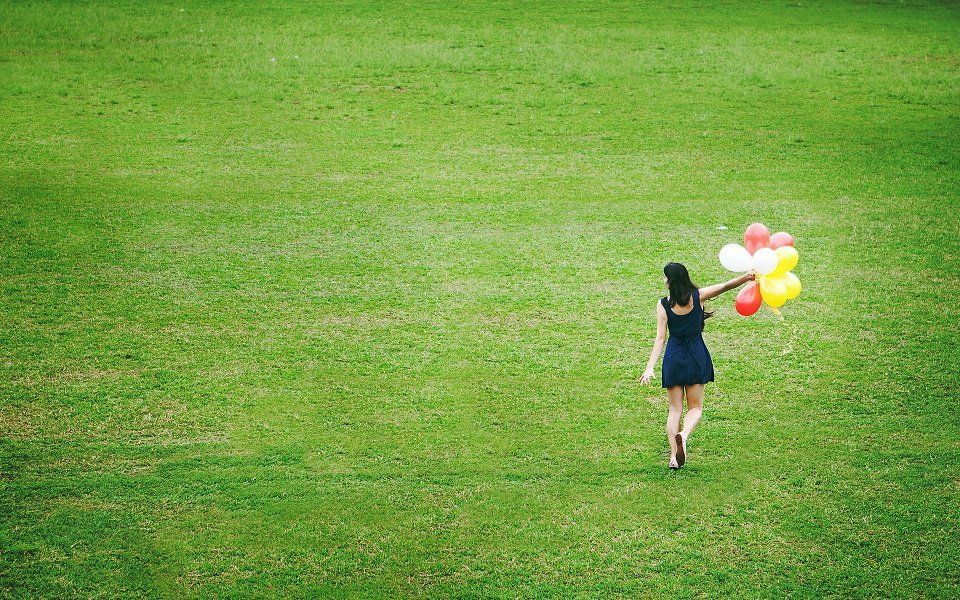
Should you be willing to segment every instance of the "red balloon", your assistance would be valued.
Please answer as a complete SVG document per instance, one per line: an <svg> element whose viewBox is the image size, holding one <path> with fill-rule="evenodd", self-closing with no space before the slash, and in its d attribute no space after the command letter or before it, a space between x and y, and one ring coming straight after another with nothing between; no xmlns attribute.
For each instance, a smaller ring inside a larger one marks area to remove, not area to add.
<svg viewBox="0 0 960 600"><path fill-rule="evenodd" d="M768 228L761 223L752 223L746 230L744 236L744 247L752 254L756 252L759 248L769 247L770 241L770 234Z"/></svg>
<svg viewBox="0 0 960 600"><path fill-rule="evenodd" d="M785 232L777 232L770 237L770 249L776 249L783 246L794 246L794 240L793 236Z"/></svg>
<svg viewBox="0 0 960 600"><path fill-rule="evenodd" d="M738 313L745 317L750 316L757 312L760 308L762 303L762 299L759 288L756 282L749 282L738 294L735 301L735 307Z"/></svg>

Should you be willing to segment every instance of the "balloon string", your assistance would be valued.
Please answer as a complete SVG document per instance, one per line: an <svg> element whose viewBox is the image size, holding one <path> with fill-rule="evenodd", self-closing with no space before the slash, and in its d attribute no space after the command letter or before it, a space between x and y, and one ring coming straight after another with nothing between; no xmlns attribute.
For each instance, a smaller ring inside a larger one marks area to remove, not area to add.
<svg viewBox="0 0 960 600"><path fill-rule="evenodd" d="M798 331L797 324L791 321L791 328L792 332L790 337L785 347L781 352L781 355L786 355L792 353L794 349L795 342L797 338ZM783 318L781 315L781 321Z"/></svg>

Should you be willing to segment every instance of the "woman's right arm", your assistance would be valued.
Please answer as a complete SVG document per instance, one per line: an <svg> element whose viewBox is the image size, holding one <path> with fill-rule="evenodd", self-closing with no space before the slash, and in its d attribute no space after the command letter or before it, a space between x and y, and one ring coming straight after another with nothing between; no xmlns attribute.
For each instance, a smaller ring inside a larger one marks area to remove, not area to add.
<svg viewBox="0 0 960 600"><path fill-rule="evenodd" d="M701 303L725 292L740 286L749 281L754 281L755 277L754 273L750 272L721 284L717 284L700 289L700 297Z"/></svg>
<svg viewBox="0 0 960 600"><path fill-rule="evenodd" d="M654 368L663 350L666 338L667 328L667 315L661 302L657 302L657 332L649 359L645 370L641 378L641 384L648 384L654 375Z"/></svg>

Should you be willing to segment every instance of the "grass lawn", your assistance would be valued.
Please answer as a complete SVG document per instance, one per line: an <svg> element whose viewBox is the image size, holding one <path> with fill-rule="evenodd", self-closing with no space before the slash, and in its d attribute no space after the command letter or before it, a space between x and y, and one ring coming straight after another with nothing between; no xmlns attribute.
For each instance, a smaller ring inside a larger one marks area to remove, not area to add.
<svg viewBox="0 0 960 600"><path fill-rule="evenodd" d="M955 409L960 355L960 6L946 2L804 2L288 2L3 2L0 9L0 589L4 596L715 597L956 597L960 591L960 420ZM734 313L732 293L715 300L705 336L718 370L684 470L668 472L664 390L638 384L652 340L664 262L683 261L701 286L729 278L716 254L753 220L796 235L804 293L776 317L767 309L747 320Z"/></svg>

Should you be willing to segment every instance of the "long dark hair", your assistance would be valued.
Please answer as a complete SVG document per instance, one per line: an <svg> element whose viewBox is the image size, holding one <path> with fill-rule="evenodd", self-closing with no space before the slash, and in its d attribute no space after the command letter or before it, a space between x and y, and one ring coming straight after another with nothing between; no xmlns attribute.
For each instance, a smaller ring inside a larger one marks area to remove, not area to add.
<svg viewBox="0 0 960 600"><path fill-rule="evenodd" d="M664 266L663 272L667 279L669 292L669 303L671 307L679 305L684 306L691 302L693 293L698 287L692 282L686 267L682 263L671 262ZM709 312L704 309L703 314L704 321L714 315L713 312Z"/></svg>

